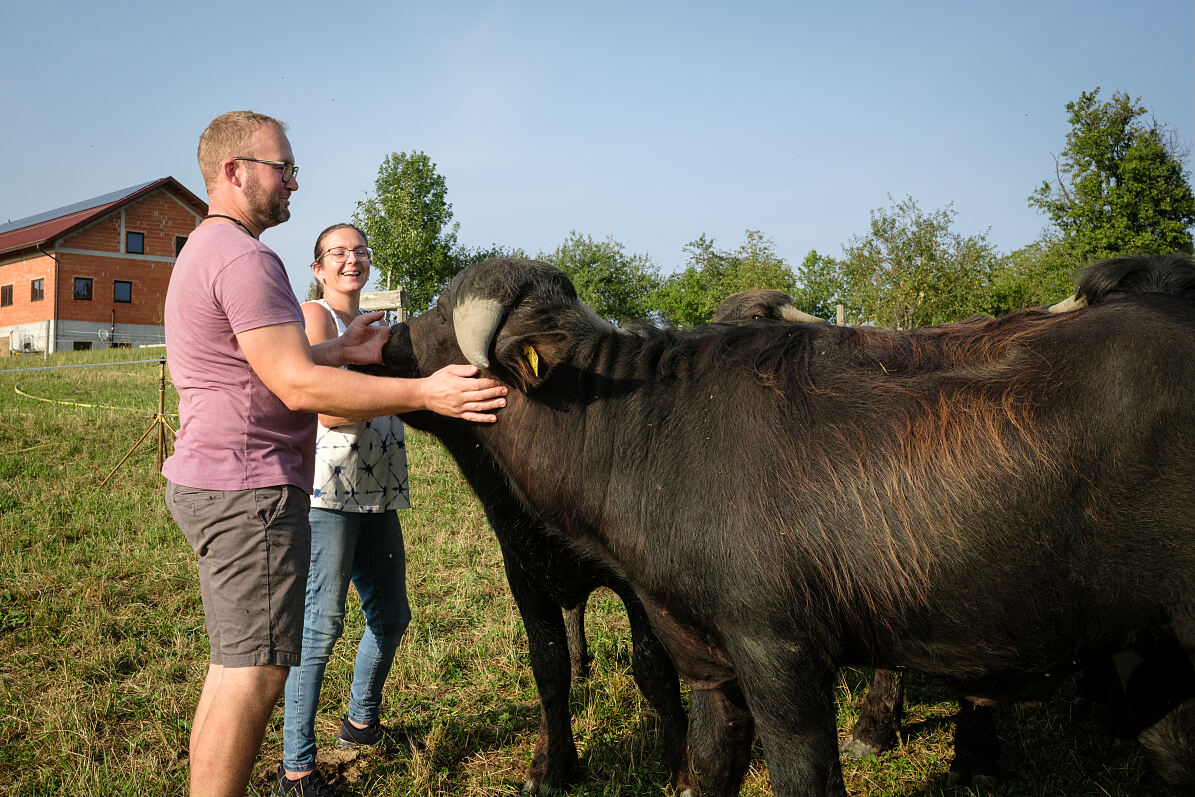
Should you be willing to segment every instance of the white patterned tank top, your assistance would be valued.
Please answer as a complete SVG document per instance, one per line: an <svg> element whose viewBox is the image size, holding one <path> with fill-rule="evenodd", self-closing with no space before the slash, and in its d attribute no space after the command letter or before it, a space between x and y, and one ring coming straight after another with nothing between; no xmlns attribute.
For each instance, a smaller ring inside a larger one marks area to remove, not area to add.
<svg viewBox="0 0 1195 797"><path fill-rule="evenodd" d="M311 506L350 512L373 513L409 507L409 487L403 423L397 416L387 415L330 429L317 424L315 474ZM346 330L345 325L324 299L319 302L331 315L341 336Z"/></svg>

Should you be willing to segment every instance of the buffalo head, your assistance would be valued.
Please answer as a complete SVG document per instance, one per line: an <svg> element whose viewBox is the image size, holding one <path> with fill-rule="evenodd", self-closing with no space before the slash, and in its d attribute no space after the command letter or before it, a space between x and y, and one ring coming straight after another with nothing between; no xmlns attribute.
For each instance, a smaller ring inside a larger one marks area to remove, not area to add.
<svg viewBox="0 0 1195 797"><path fill-rule="evenodd" d="M507 383L525 389L541 384L554 363L560 362L576 328L611 327L579 301L573 285L563 272L544 262L513 258L495 258L470 265L457 274L442 291L435 306L406 324L395 325L383 350L383 368L389 375L403 377L427 376L447 364L467 362L490 372Z"/></svg>
<svg viewBox="0 0 1195 797"><path fill-rule="evenodd" d="M789 295L780 290L758 289L733 294L725 299L719 306L713 317L712 322L723 322L759 319L772 319L796 322L824 323L824 319L813 316L798 309L794 306Z"/></svg>

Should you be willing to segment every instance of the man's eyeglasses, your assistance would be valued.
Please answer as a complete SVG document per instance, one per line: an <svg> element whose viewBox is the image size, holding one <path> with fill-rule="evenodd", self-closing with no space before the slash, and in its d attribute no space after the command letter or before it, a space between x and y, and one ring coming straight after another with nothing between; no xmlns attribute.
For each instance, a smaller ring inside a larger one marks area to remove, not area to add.
<svg viewBox="0 0 1195 797"><path fill-rule="evenodd" d="M373 252L367 248L357 248L350 250L343 247L335 247L325 251L321 257L330 257L334 263L339 264L347 261L350 251L355 257L357 261L369 261Z"/></svg>
<svg viewBox="0 0 1195 797"><path fill-rule="evenodd" d="M245 157L234 157L233 160L246 161L254 162L269 165L281 173L283 183L289 183L293 177L297 177L299 167L292 163L285 161L264 160L255 158Z"/></svg>

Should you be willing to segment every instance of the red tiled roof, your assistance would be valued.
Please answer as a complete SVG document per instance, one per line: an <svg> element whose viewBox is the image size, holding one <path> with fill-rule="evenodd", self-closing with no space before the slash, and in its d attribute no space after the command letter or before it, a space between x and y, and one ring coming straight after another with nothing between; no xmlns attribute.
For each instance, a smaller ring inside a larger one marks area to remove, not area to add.
<svg viewBox="0 0 1195 797"><path fill-rule="evenodd" d="M200 211L206 213L207 204L172 177L165 177L51 211L0 225L0 255L23 249L34 248L63 236L101 217L109 212L138 199L155 190L168 186L181 195L186 200L196 205Z"/></svg>

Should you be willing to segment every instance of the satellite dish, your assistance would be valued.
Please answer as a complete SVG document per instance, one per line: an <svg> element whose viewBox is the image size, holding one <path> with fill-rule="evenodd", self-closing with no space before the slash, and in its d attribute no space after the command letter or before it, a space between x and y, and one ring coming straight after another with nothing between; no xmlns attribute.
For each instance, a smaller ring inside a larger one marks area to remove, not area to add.
<svg viewBox="0 0 1195 797"><path fill-rule="evenodd" d="M110 333L108 329L100 328L97 333L99 340L104 341L109 340Z"/></svg>

